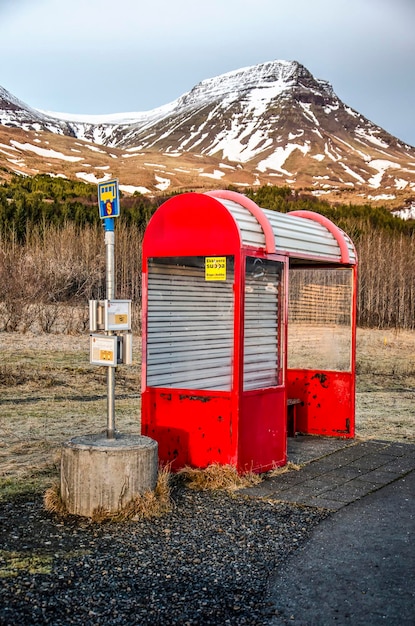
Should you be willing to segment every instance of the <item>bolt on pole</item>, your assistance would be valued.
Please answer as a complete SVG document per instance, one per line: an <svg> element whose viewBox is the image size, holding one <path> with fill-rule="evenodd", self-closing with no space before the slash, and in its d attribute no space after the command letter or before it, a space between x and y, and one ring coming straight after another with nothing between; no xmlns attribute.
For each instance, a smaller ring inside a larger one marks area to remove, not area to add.
<svg viewBox="0 0 415 626"><path fill-rule="evenodd" d="M106 260L106 298L110 300L114 299L115 293L114 250L115 246L114 219L108 217L105 221L105 238ZM111 439L115 438L115 367L112 366L107 368L107 438ZM114 331L106 331L106 335L113 335Z"/></svg>

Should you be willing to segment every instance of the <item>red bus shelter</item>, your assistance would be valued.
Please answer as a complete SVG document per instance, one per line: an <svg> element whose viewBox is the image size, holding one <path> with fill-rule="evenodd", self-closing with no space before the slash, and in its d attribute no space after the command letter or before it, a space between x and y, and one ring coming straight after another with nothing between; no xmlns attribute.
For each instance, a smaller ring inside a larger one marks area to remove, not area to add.
<svg viewBox="0 0 415 626"><path fill-rule="evenodd" d="M174 471L184 466L205 467L212 463L235 465L239 471L263 472L287 462L287 415L291 409L294 416L290 434L303 433L350 438L354 437L356 300L357 256L351 239L329 220L314 212L296 211L285 214L261 208L242 194L229 191L215 191L204 194L188 193L169 198L156 212L150 221L143 239L143 278L142 433L158 441L160 460L171 463Z"/></svg>

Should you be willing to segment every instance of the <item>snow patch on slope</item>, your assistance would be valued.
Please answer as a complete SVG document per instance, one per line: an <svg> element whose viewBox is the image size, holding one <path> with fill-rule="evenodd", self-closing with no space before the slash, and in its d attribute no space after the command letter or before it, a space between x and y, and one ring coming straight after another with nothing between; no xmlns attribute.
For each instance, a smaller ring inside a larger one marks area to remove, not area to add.
<svg viewBox="0 0 415 626"><path fill-rule="evenodd" d="M408 220L411 219L415 220L415 204L413 204L409 207L401 210L395 211L392 214L404 220Z"/></svg>
<svg viewBox="0 0 415 626"><path fill-rule="evenodd" d="M77 174L76 172L76 177L89 183L96 184L111 179L111 175L107 174L104 174L104 176L100 178L97 178L94 173L79 172Z"/></svg>
<svg viewBox="0 0 415 626"><path fill-rule="evenodd" d="M378 188L381 184L382 178L386 171L390 168L401 169L401 166L397 163L386 160L377 159L369 162L370 167L377 171L377 174L373 175L368 181L369 186L373 188Z"/></svg>
<svg viewBox="0 0 415 626"><path fill-rule="evenodd" d="M17 148L24 151L30 151L40 156L48 158L59 159L64 160L70 162L75 162L79 161L84 160L83 157L79 157L69 156L51 149L40 148L39 146L34 146L29 143L23 144L11 139L11 144Z"/></svg>
<svg viewBox="0 0 415 626"><path fill-rule="evenodd" d="M309 144L300 145L298 144L289 144L284 147L279 147L269 156L265 159L259 162L257 168L260 172L264 172L269 169L280 172L287 175L292 176L293 174L289 172L282 167L290 155L297 149L301 151L305 155L310 149Z"/></svg>
<svg viewBox="0 0 415 626"><path fill-rule="evenodd" d="M373 129L361 128L363 127L358 127L355 131L356 135L370 142L379 147L388 148L388 144L376 136L378 132Z"/></svg>

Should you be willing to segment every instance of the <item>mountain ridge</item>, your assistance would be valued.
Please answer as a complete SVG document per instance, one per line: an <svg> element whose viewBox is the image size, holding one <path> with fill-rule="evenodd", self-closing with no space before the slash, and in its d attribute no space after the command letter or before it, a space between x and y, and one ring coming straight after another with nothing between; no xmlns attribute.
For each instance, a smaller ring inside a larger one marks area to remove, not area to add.
<svg viewBox="0 0 415 626"><path fill-rule="evenodd" d="M153 182L135 186L151 193L161 189L157 176L171 181L167 188L173 191L183 188L205 188L204 177L221 184L238 184L242 187L266 184L286 184L296 188L305 188L315 195L326 195L330 201L353 196L364 201L386 201L395 206L402 206L415 191L415 149L387 132L341 101L328 81L316 78L302 65L295 61L271 61L265 63L236 70L202 81L174 101L150 111L106 116L73 116L37 110L29 107L0 87L0 123L3 127L36 134L36 143L42 143L44 132L91 144L109 156L108 172L101 169L106 165L94 165L89 158L81 157L90 170L89 182L111 177L116 170L127 186L134 187L133 174L135 161L137 174L147 181L152 170ZM185 168L184 161L190 168L187 176L174 173ZM150 157L158 162L152 166L144 165ZM126 167L113 167L116 159ZM171 160L177 165L169 174ZM24 162L24 149L19 148ZM69 175L75 175L65 165Z"/></svg>

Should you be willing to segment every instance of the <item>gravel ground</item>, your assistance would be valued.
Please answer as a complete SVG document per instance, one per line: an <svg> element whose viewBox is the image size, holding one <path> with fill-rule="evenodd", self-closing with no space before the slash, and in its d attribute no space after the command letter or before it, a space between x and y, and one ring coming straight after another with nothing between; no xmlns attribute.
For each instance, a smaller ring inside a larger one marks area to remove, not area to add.
<svg viewBox="0 0 415 626"><path fill-rule="evenodd" d="M89 625L216 625L262 625L268 623L272 609L267 600L267 586L270 575L283 564L288 555L306 540L312 529L327 513L316 509L265 501L221 492L194 492L177 481L172 491L173 511L163 517L145 521L95 524L75 517L62 519L45 511L41 497L16 500L3 504L0 513L0 624L9 626L47 624L55 626L78 624Z"/></svg>

